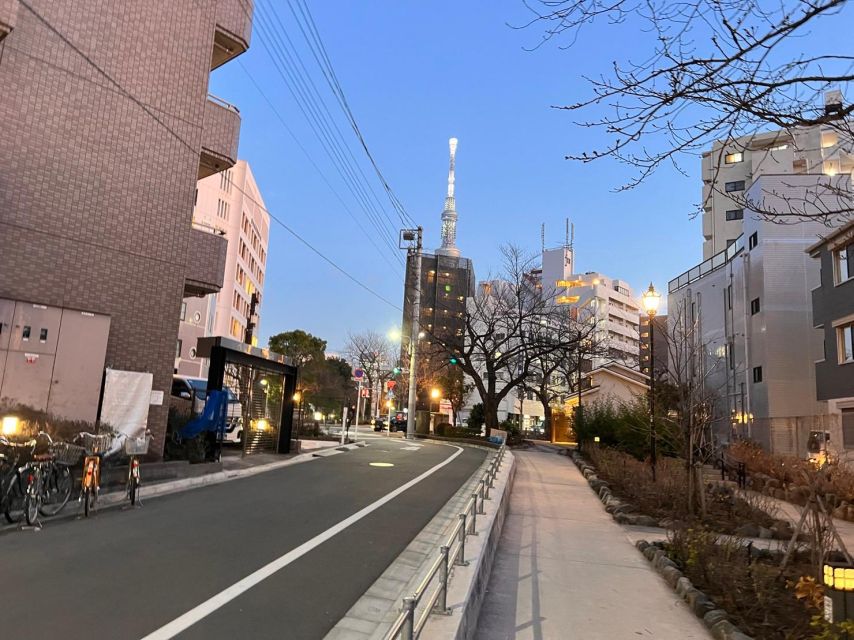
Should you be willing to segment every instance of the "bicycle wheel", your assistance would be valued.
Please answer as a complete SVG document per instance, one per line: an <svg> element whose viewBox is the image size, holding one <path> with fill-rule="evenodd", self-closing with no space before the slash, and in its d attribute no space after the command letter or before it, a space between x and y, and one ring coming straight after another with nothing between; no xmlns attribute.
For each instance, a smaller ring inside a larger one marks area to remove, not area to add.
<svg viewBox="0 0 854 640"><path fill-rule="evenodd" d="M139 485L139 479L132 474L129 480L129 496L131 505L136 505Z"/></svg>
<svg viewBox="0 0 854 640"><path fill-rule="evenodd" d="M48 517L56 515L65 507L70 497L72 490L72 476L69 467L62 465L53 464L46 479L43 495L42 503L40 509L41 514Z"/></svg>
<svg viewBox="0 0 854 640"><path fill-rule="evenodd" d="M24 514L24 507L25 487L22 475L16 471L10 479L8 484L5 489L5 493L3 501L4 509L4 516L9 524L14 524L20 522Z"/></svg>
<svg viewBox="0 0 854 640"><path fill-rule="evenodd" d="M24 500L24 515L28 526L35 526L38 522L38 517L41 500L42 488L42 473L40 469L36 468L30 472Z"/></svg>

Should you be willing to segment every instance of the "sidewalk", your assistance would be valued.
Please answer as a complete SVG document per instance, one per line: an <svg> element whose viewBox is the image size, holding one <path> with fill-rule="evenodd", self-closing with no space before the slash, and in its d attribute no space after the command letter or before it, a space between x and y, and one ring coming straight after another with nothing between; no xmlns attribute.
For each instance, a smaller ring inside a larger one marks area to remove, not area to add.
<svg viewBox="0 0 854 640"><path fill-rule="evenodd" d="M584 640L607 640L637 638L668 640L709 639L709 635L702 623L654 571L629 540L623 528L612 520L573 464L567 459L554 453L516 451L517 473L507 518L478 622L477 640L536 639L560 638Z"/></svg>

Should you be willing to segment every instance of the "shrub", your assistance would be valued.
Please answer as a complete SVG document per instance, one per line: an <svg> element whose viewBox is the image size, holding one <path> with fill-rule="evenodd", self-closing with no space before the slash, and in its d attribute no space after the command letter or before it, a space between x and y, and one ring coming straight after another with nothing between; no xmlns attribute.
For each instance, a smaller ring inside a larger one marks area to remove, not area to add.
<svg viewBox="0 0 854 640"><path fill-rule="evenodd" d="M441 436L445 436L447 431L453 428L451 424L446 422L442 422L435 425L434 430L434 434Z"/></svg>
<svg viewBox="0 0 854 640"><path fill-rule="evenodd" d="M578 441L586 444L594 441L598 436L600 445L617 449L625 452L640 460L648 458L650 447L650 429L648 408L642 398L630 404L619 404L607 401L599 401L583 408L581 424L575 426ZM658 452L661 457L676 454L674 443L679 440L675 436L676 427L670 422L657 417L656 424Z"/></svg>
<svg viewBox="0 0 854 640"><path fill-rule="evenodd" d="M483 405L482 403L476 403L472 408L469 416L467 420L467 425L470 430L480 433L485 422L485 415Z"/></svg>

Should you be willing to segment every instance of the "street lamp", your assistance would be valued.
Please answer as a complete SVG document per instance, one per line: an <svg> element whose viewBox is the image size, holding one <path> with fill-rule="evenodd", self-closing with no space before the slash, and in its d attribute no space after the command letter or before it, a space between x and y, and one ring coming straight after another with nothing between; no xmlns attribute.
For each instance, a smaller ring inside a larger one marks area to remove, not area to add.
<svg viewBox="0 0 854 640"><path fill-rule="evenodd" d="M394 342L400 342L402 338L402 333L400 329L396 327L388 331L387 337Z"/></svg>
<svg viewBox="0 0 854 640"><path fill-rule="evenodd" d="M642 300L643 306L648 315L649 347L649 403L650 425L650 455L651 469L653 482L656 482L656 453L657 441L655 425L654 408L654 385L655 381L654 370L654 352L653 337L654 325L653 320L656 314L660 304L661 294L655 290L651 282L648 289L642 296Z"/></svg>

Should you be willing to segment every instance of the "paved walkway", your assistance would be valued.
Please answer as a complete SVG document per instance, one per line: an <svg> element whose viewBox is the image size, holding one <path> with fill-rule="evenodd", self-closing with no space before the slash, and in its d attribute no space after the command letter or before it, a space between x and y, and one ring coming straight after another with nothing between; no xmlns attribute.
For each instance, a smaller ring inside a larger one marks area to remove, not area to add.
<svg viewBox="0 0 854 640"><path fill-rule="evenodd" d="M553 453L521 451L516 454L518 468L510 506L478 623L477 640L535 639L596 640L651 638L658 640L710 639L704 626L656 573L629 540L623 528L612 520L573 464L566 458Z"/></svg>

